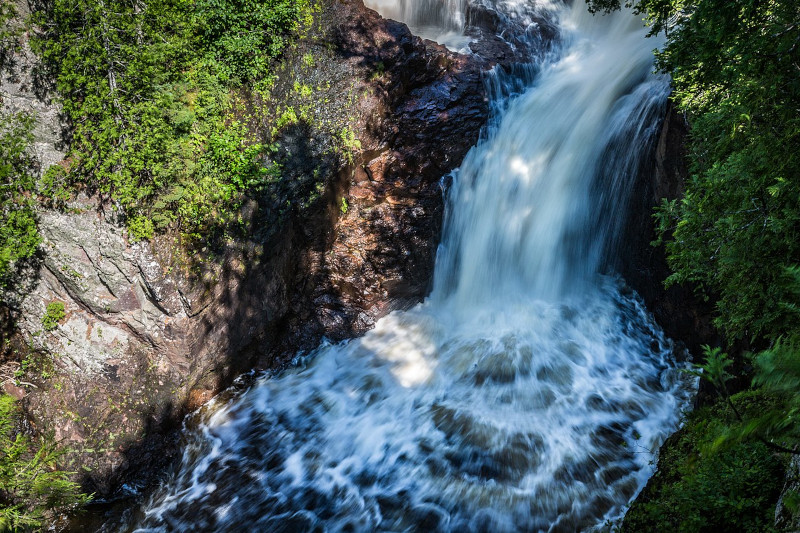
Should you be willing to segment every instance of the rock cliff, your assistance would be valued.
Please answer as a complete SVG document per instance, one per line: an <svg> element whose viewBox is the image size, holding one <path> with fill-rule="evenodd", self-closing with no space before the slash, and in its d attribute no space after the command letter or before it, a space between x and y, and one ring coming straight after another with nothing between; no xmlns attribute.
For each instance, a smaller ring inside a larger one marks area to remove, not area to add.
<svg viewBox="0 0 800 533"><path fill-rule="evenodd" d="M40 211L39 222L43 240L39 269L32 272L29 287L6 299L6 329L12 319L18 329L9 350L25 370L23 388L6 381L7 390L22 398L34 430L53 433L73 451L66 466L78 470L86 488L102 500L160 473L175 449L181 419L252 368L273 368L285 364L297 350L312 349L323 335L336 341L362 333L390 310L421 300L428 289L443 213L441 178L455 167L476 141L489 113L481 72L507 59L506 47L488 45L485 56L457 54L411 35L406 25L383 19L357 0L326 1L307 35L289 52L278 69L279 80L268 102L248 93L240 96L246 106L260 106L262 120L250 120L252 129L265 138L276 135L283 175L277 190L247 206L241 217L249 223L248 238L188 257L177 235L163 235L150 242L131 243L114 207L83 196L73 200L65 211ZM58 107L35 94L32 72L33 56L18 57L16 76L3 78L0 90L5 103L38 114L37 146L43 168L63 158ZM269 128L287 110L303 109L300 117L276 133ZM48 304L64 308L54 327L45 327ZM297 85L313 89L310 99ZM492 59L491 49L505 51Z"/></svg>

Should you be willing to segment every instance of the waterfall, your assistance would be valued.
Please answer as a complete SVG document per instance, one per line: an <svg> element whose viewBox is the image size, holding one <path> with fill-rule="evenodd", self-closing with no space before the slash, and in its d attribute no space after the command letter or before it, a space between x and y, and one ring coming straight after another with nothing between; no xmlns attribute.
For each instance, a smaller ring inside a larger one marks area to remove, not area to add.
<svg viewBox="0 0 800 533"><path fill-rule="evenodd" d="M561 47L558 56L540 67L532 87L504 102L486 138L472 149L452 179L432 295L412 310L389 314L361 339L321 346L288 371L261 379L247 391L214 404L195 420L180 467L139 513L138 531L570 531L587 530L618 518L652 473L655 453L665 438L678 427L680 413L689 403L691 384L680 370L671 346L636 295L611 273L629 193L642 153L652 141L669 82L653 73L652 47L640 22L628 12L594 18L578 0L572 8L560 7Z"/></svg>
<svg viewBox="0 0 800 533"><path fill-rule="evenodd" d="M617 236L626 215L627 196L644 147L652 137L669 90L668 79L653 74L653 56L640 22L626 12L604 17L593 17L579 1L562 24L567 29L562 57L540 75L534 88L511 103L490 141L477 146L464 160L449 199L449 217L437 266L433 298L439 301L449 297L460 308L493 298L503 301L534 296L556 298L586 290L608 255L610 241Z"/></svg>
<svg viewBox="0 0 800 533"><path fill-rule="evenodd" d="M366 0L365 5L379 12L386 17L406 23L414 34L446 45L455 50L462 48L469 40L463 37L462 33L464 29L467 0Z"/></svg>

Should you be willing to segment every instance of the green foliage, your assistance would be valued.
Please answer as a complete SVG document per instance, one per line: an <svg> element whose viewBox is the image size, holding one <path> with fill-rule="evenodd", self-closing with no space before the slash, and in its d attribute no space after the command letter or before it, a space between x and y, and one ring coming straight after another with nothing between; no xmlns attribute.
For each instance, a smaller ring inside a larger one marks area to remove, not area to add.
<svg viewBox="0 0 800 533"><path fill-rule="evenodd" d="M298 123L299 119L293 107L289 107L284 110L275 123L272 129L271 134L274 139L280 131L288 126Z"/></svg>
<svg viewBox="0 0 800 533"><path fill-rule="evenodd" d="M670 265L674 271L669 282L690 282L718 297L718 324L731 338L763 336L777 338L800 321L797 306L775 304L793 302L787 269L800 263L800 80L797 66L800 62L800 4L793 0L639 0L626 3L645 15L655 31L666 30L669 37L665 48L657 54L659 67L673 75L674 101L689 117L692 127L690 150L691 173L682 201L662 204L656 215L662 235L671 236L666 240ZM618 8L618 0L591 0L592 9Z"/></svg>
<svg viewBox="0 0 800 533"><path fill-rule="evenodd" d="M784 460L759 442L736 442L723 449L714 448L714 443L718 436L729 430L730 424L736 424L736 418L723 402L711 408L703 409L690 414L686 425L662 447L659 463L659 469L642 497L635 501L626 515L622 528L623 532L677 531L688 532L718 531L761 532L771 531L775 503L783 485ZM770 398L759 393L748 392L731 397L734 404L749 417L760 410L774 408L774 403Z"/></svg>
<svg viewBox="0 0 800 533"><path fill-rule="evenodd" d="M54 301L49 303L46 307L45 313L41 319L42 325L45 331L50 331L54 330L62 319L66 316L64 303L59 301Z"/></svg>
<svg viewBox="0 0 800 533"><path fill-rule="evenodd" d="M268 78L270 62L279 55L289 43L293 34L299 30L310 15L310 3L306 0L198 0L194 18L201 43L221 66L221 73L225 79L238 83L261 80Z"/></svg>
<svg viewBox="0 0 800 533"><path fill-rule="evenodd" d="M713 444L713 449L725 449L736 443L757 440L777 452L791 452L800 441L800 429L796 424L800 402L800 352L797 341L787 342L780 340L770 349L753 356L756 371L753 383L755 390L750 392L769 398L770 402L763 402L760 409L742 413L735 405L725 383L733 377L727 370L733 363L732 359L719 348L703 347L705 363L694 365L699 370L691 372L710 382L727 403L736 419L724 431L720 431Z"/></svg>
<svg viewBox="0 0 800 533"><path fill-rule="evenodd" d="M338 148L341 154L347 159L350 164L353 164L353 160L354 154L360 150L362 146L360 140L356 138L354 131L347 126L339 131L338 136Z"/></svg>
<svg viewBox="0 0 800 533"><path fill-rule="evenodd" d="M32 117L22 114L3 113L0 109L0 287L7 286L14 275L16 264L34 254L41 240L37 228L32 195L35 188L33 173L35 162L27 149L31 141Z"/></svg>
<svg viewBox="0 0 800 533"><path fill-rule="evenodd" d="M172 227L195 241L212 238L238 219L237 213L248 195L258 194L276 178L280 168L265 164L265 155L271 147L258 142L238 117L234 87L243 82L269 83L271 65L312 13L307 0L279 0L264 2L241 0L154 0L150 2L119 0L55 0L33 15L41 31L31 44L52 71L64 111L73 126L68 169L49 171L41 187L56 204L64 202L64 191L77 184L110 199L124 213L132 240L149 239Z"/></svg>
<svg viewBox="0 0 800 533"><path fill-rule="evenodd" d="M69 480L70 473L58 469L57 463L65 451L56 445L52 437L44 437L35 441L24 435L15 431L15 422L20 413L12 397L0 393L0 531L16 531L38 529L57 515L73 511L90 500L90 496L81 493L77 484Z"/></svg>
<svg viewBox="0 0 800 533"><path fill-rule="evenodd" d="M800 426L797 421L800 416L800 336L796 335L787 339L778 339L771 348L758 354L755 358L756 373L753 381L753 385L777 400L774 405L742 420L738 427L734 427L727 439L742 440L757 438L800 452Z"/></svg>
<svg viewBox="0 0 800 533"><path fill-rule="evenodd" d="M703 362L694 366L698 369L690 372L710 382L720 394L727 395L726 382L732 377L726 369L734 362L729 357L727 353L722 352L720 347L711 348L709 345L703 345Z"/></svg>

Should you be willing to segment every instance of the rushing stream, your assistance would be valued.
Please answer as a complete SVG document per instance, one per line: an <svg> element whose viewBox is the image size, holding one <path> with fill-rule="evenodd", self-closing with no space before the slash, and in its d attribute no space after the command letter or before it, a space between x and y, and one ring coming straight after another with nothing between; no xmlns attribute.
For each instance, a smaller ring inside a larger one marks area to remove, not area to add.
<svg viewBox="0 0 800 533"><path fill-rule="evenodd" d="M572 7L552 7L561 30L560 49L540 66L532 88L504 102L485 139L467 155L448 192L447 216L430 297L412 310L390 314L362 338L320 348L298 359L295 369L261 379L247 390L196 415L180 468L139 513L138 531L574 531L590 529L619 516L653 471L654 452L679 423L680 411L687 406L692 385L678 369L671 345L625 282L607 273L619 246L618 237L641 154L653 139L668 89L667 80L652 74L652 43L637 18L625 13L593 18L581 0Z"/></svg>

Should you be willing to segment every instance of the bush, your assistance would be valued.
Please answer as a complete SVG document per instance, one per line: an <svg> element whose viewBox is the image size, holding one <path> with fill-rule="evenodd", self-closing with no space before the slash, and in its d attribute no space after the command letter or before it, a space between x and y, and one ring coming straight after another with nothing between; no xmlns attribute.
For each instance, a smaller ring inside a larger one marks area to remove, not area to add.
<svg viewBox="0 0 800 533"><path fill-rule="evenodd" d="M625 517L622 527L623 532L677 531L694 532L713 531L764 532L771 530L774 517L774 508L783 485L786 460L759 442L729 442L727 446L715 449L715 441L728 430L727 424L735 424L735 419L727 406L721 403L711 408L702 409L690 414L685 426L665 443L661 450L657 472L643 493L632 505ZM759 411L775 408L775 399L758 392L751 391L733 396L733 403L747 416L755 416Z"/></svg>
<svg viewBox="0 0 800 533"><path fill-rule="evenodd" d="M9 286L20 262L34 255L41 240L38 232L34 206L33 192L35 188L35 180L33 176L36 162L27 150L32 140L31 130L33 121L29 115L5 113L0 108L0 287Z"/></svg>
<svg viewBox="0 0 800 533"><path fill-rule="evenodd" d="M235 102L239 84L247 82L257 87L269 83L269 67L296 35L311 13L307 0L270 0L266 2L247 0L154 0L148 3L109 0L100 4L90 0L55 0L33 15L41 31L32 39L32 46L52 72L64 111L73 125L69 154L70 166L66 176L58 172L48 175L47 188L63 203L63 188L78 185L111 200L123 210L133 240L147 239L172 227L193 241L212 240L238 221L238 212L247 197L259 194L277 176L277 168L264 163L268 146L262 145L237 117Z"/></svg>
<svg viewBox="0 0 800 533"><path fill-rule="evenodd" d="M269 77L270 63L283 52L284 48L291 42L293 36L310 18L310 3L306 0L198 0L194 17L202 45L220 65L224 79L239 83L262 80Z"/></svg>
<svg viewBox="0 0 800 533"><path fill-rule="evenodd" d="M65 451L56 445L52 437L43 437L35 441L14 430L20 412L12 397L0 393L0 531L13 531L39 529L47 522L52 522L57 515L75 511L92 497L81 493L77 484L69 480L71 473L58 469L57 462Z"/></svg>
<svg viewBox="0 0 800 533"><path fill-rule="evenodd" d="M63 302L55 301L50 303L46 307L46 311L41 320L43 327L46 331L51 331L55 329L60 321L66 316L65 311L65 306Z"/></svg>

